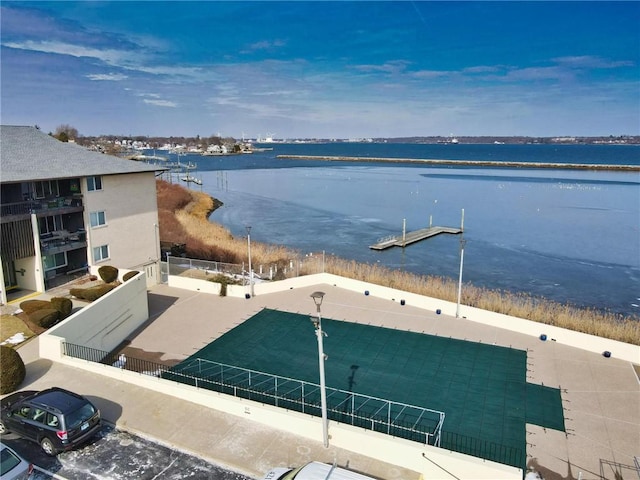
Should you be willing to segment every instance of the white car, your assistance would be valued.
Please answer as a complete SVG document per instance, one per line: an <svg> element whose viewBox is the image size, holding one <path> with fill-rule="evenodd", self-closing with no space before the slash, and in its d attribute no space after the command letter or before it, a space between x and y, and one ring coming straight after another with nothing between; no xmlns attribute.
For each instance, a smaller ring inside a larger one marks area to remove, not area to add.
<svg viewBox="0 0 640 480"><path fill-rule="evenodd" d="M12 449L0 441L0 480L15 480L30 479L33 471L33 465L25 460Z"/></svg>
<svg viewBox="0 0 640 480"><path fill-rule="evenodd" d="M263 478L263 480L376 480L374 478L332 465L319 462L311 462L303 466L295 469L285 468L275 468L269 471Z"/></svg>

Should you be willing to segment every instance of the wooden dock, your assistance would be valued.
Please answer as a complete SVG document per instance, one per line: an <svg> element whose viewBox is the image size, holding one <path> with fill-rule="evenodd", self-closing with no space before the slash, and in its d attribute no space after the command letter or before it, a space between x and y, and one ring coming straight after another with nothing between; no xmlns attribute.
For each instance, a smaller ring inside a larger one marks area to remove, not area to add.
<svg viewBox="0 0 640 480"><path fill-rule="evenodd" d="M462 228L435 226L425 228L405 233L404 235L394 236L382 239L377 243L369 247L370 249L377 250L383 250L395 246L404 247L416 242L444 233L451 234L460 234L463 232Z"/></svg>

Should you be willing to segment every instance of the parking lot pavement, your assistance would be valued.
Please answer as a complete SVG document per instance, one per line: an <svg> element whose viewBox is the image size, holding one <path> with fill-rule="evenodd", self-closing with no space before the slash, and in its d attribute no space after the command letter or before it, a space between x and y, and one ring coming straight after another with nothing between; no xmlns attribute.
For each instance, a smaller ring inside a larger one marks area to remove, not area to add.
<svg viewBox="0 0 640 480"><path fill-rule="evenodd" d="M47 480L53 478L60 480L85 480L89 478L99 478L105 480L187 479L200 480L252 480L248 477L222 468L197 457L167 447L136 435L118 430L105 424L100 432L86 445L74 451L62 453L55 457L46 456L36 444L20 438L12 434L3 435L3 442L13 448L21 455L37 467L32 480Z"/></svg>

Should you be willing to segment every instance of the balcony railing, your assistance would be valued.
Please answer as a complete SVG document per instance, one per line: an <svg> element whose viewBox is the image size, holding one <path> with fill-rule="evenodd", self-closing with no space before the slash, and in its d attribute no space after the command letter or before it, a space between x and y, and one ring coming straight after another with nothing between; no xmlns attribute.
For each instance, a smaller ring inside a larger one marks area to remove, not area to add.
<svg viewBox="0 0 640 480"><path fill-rule="evenodd" d="M75 232L69 232L65 230L57 231L40 235L40 240L42 253L50 255L60 252L81 248L86 248L87 244L86 239L86 232L82 230Z"/></svg>
<svg viewBox="0 0 640 480"><path fill-rule="evenodd" d="M23 216L44 211L56 209L72 209L76 210L83 207L82 199L75 195L73 196L59 197L52 199L31 200L11 203L3 203L0 207L0 214L2 217L15 216Z"/></svg>

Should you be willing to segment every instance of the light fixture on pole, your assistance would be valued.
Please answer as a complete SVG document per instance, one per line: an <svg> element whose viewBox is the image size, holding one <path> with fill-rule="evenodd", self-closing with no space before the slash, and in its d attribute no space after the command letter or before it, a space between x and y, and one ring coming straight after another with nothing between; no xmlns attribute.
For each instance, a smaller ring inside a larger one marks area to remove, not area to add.
<svg viewBox="0 0 640 480"><path fill-rule="evenodd" d="M246 226L247 233L248 247L248 260L249 278L250 294L252 298L254 296L253 277L252 265L251 252L251 247L250 232L252 227L250 226Z"/></svg>
<svg viewBox="0 0 640 480"><path fill-rule="evenodd" d="M325 292L316 291L310 295L312 298L317 308L317 319L312 317L311 320L315 327L318 344L319 366L321 403L323 438L324 447L328 448L329 444L328 433L327 406L326 396L325 379L324 363L326 359L323 349L323 340L324 332L322 331L321 318L321 306Z"/></svg>
<svg viewBox="0 0 640 480"><path fill-rule="evenodd" d="M460 266L459 275L458 288L457 301L456 314L456 318L460 318L460 306L461 298L462 278L463 268L464 250L464 246L466 242L461 236L460 243Z"/></svg>

